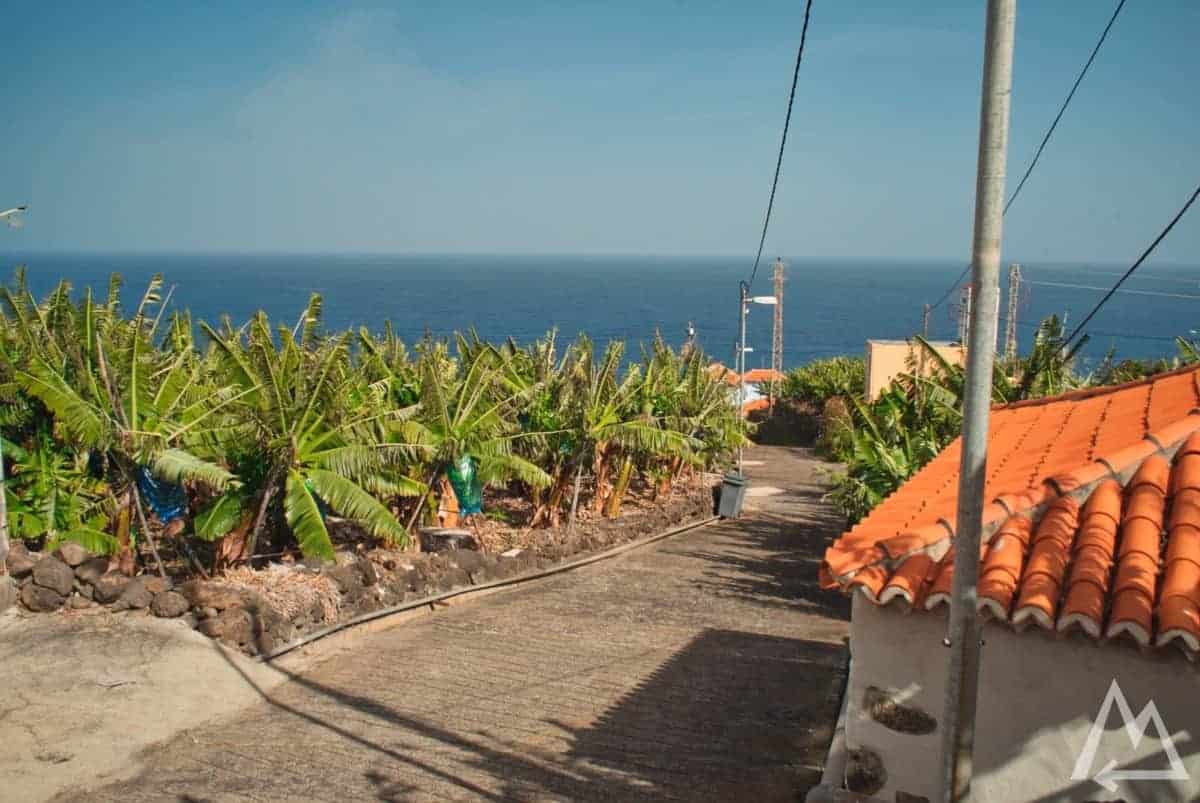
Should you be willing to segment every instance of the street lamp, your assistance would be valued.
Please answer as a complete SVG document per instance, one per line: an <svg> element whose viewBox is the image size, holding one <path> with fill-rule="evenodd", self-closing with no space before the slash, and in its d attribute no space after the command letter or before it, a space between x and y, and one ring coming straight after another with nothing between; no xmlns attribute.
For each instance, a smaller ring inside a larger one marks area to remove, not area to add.
<svg viewBox="0 0 1200 803"><path fill-rule="evenodd" d="M741 416L744 403L744 390L745 354L754 351L746 343L746 321L750 303L772 306L777 304L776 296L749 296L749 284L743 281L739 285L739 343L737 356L738 390L737 402L738 406L737 414ZM738 447L738 464L737 468L739 476L742 474L743 452L741 445Z"/></svg>
<svg viewBox="0 0 1200 803"><path fill-rule="evenodd" d="M18 228L23 225L23 221L20 215L27 210L27 205L21 205L6 210L0 211L0 220L4 221L10 228Z"/></svg>

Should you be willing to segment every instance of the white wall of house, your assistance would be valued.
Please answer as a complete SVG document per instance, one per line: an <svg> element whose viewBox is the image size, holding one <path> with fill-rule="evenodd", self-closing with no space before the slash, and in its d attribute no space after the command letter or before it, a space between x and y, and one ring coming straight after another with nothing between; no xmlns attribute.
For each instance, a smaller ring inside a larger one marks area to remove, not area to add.
<svg viewBox="0 0 1200 803"><path fill-rule="evenodd" d="M1059 638L1035 632L1016 633L1006 624L991 623L985 626L977 723L973 800L982 803L1011 803L1015 801L1086 801L1123 799L1132 802L1200 801L1200 669L1176 650L1144 654L1123 644L1098 644L1078 635ZM846 742L848 749L867 748L881 756L888 782L874 797L891 802L897 790L940 801L941 751L944 688L949 655L942 642L946 634L946 610L907 613L877 606L855 594L851 632L851 669L848 687ZM1115 759L1117 772L1168 769L1169 763L1152 724L1137 747L1133 748L1114 705L1086 780L1070 779L1094 721L1114 679L1118 682L1135 716L1153 699L1189 776L1187 780L1113 779L1119 786L1111 793L1091 779ZM921 709L939 722L936 731L922 735L896 732L873 720L862 703L869 686L893 692L903 704Z"/></svg>

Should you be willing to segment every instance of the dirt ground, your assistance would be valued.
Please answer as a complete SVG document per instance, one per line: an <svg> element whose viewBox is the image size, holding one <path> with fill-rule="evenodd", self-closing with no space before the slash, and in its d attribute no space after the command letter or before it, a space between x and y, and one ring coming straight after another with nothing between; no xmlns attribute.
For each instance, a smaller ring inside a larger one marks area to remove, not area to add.
<svg viewBox="0 0 1200 803"><path fill-rule="evenodd" d="M207 720L235 714L262 698L250 681L266 691L289 678L282 665L273 668L227 652L180 621L111 613L105 610L62 615L22 614L14 608L0 618L0 665L5 673L0 701L0 801L41 801L68 787L124 777L137 766L134 757L145 748ZM299 655L286 666L290 672L301 671L309 659Z"/></svg>

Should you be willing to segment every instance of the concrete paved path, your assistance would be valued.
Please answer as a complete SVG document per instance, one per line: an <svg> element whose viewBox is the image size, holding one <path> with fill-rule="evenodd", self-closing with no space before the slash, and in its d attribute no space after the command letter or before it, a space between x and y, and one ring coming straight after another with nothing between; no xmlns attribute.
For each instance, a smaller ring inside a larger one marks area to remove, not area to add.
<svg viewBox="0 0 1200 803"><path fill-rule="evenodd" d="M747 470L758 487L746 519L714 525L591 567L441 612L387 631L364 636L343 653L264 693L261 701L238 716L183 733L143 754L138 777L100 789L79 789L59 799L98 801L460 800L585 801L796 801L817 780L837 711L845 666L846 605L816 587L817 561L838 523L820 501L821 483L805 450L762 446L748 456L764 462Z"/></svg>

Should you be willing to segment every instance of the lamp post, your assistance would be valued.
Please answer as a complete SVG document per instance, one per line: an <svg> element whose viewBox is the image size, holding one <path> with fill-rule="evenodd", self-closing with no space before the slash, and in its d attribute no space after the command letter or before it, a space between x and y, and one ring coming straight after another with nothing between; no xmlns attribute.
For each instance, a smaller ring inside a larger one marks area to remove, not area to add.
<svg viewBox="0 0 1200 803"><path fill-rule="evenodd" d="M20 215L29 208L25 205L21 205L6 210L0 211L0 220L4 221L10 228L19 228L23 223Z"/></svg>
<svg viewBox="0 0 1200 803"><path fill-rule="evenodd" d="M754 350L746 346L746 325L750 302L769 306L777 304L777 299L773 296L749 296L749 284L743 281L739 285L739 336L736 371L738 376L737 413L741 417L744 404L744 392L745 354ZM738 450L737 472L741 477L743 468L743 450L740 444Z"/></svg>

